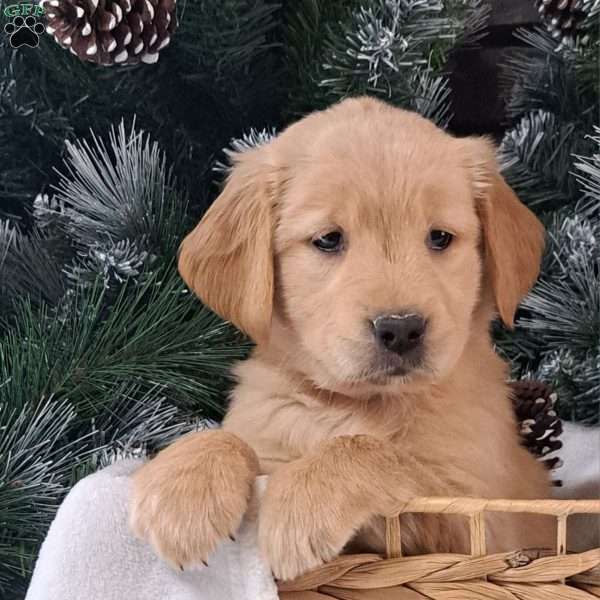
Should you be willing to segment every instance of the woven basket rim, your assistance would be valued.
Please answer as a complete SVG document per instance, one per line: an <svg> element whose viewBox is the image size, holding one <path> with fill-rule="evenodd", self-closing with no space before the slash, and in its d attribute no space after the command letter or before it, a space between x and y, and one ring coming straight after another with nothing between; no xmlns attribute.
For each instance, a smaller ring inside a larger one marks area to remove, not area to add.
<svg viewBox="0 0 600 600"><path fill-rule="evenodd" d="M368 554L343 555L293 580L278 583L280 598L294 600L358 597L352 590L392 590L406 588L411 590L411 598L506 598L578 600L600 598L600 547L578 553L567 553L566 542L568 516L578 514L600 514L600 500L538 499L488 499L469 497L417 497L398 504L391 514L386 516L386 555ZM401 516L408 513L458 514L468 516L471 542L471 554L428 554L413 556L401 556ZM556 551L536 551L517 549L510 553L486 554L484 521L486 513L525 513L554 516L557 523ZM405 597L398 591L398 599Z"/></svg>

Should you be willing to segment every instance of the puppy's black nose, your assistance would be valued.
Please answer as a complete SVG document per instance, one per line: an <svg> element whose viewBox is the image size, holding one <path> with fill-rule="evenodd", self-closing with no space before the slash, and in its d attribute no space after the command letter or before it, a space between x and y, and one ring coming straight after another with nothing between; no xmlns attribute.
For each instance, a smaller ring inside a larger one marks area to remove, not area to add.
<svg viewBox="0 0 600 600"><path fill-rule="evenodd" d="M381 315L373 321L374 333L378 343L388 350L397 354L402 355L419 346L422 342L426 326L426 322L421 315L410 313L412 314L403 314Z"/></svg>

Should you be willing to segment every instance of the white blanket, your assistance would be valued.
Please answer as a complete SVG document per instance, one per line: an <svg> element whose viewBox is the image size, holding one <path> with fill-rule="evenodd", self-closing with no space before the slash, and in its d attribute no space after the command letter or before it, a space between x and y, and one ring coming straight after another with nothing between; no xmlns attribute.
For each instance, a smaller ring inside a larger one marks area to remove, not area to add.
<svg viewBox="0 0 600 600"><path fill-rule="evenodd" d="M83 479L69 493L58 512L40 552L26 600L277 600L278 594L268 566L260 558L256 546L256 500L254 499L234 542L226 540L210 558L208 567L200 567L198 571L179 572L160 560L148 545L135 539L129 532L127 522L127 509L130 484L129 475L143 463L138 460L123 460ZM255 498L259 496L265 478L258 478L255 487Z"/></svg>
<svg viewBox="0 0 600 600"><path fill-rule="evenodd" d="M79 482L69 494L60 508L42 547L26 600L277 600L277 591L268 566L261 559L256 547L256 500L265 482L263 477L257 480L254 499L235 542L225 541L209 561L209 566L194 572L177 572L157 558L148 546L132 537L127 526L127 499L129 491L129 476L141 461L128 460L119 462ZM565 465L556 474L564 481L564 487L556 489L559 497L600 498L600 428L590 429L566 424L562 457ZM573 550L600 546L600 518L584 517L580 522L570 518L570 545Z"/></svg>
<svg viewBox="0 0 600 600"><path fill-rule="evenodd" d="M600 427L588 428L564 422L564 432L562 437L563 447L558 453L562 460L564 466L556 471L556 477L563 480L563 488L556 488L555 497L569 499L600 499ZM600 547L600 515L575 515L568 518L568 549L574 551L581 551L592 548Z"/></svg>

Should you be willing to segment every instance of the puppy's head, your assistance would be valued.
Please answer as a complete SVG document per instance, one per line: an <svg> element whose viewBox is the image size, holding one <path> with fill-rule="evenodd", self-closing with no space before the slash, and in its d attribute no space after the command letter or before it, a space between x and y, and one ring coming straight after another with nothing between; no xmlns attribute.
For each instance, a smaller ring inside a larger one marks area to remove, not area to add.
<svg viewBox="0 0 600 600"><path fill-rule="evenodd" d="M352 99L297 122L268 145L240 154L223 192L182 244L179 265L183 278L208 306L251 336L262 347L269 348L319 386L334 390L383 388L411 381L435 381L445 376L458 361L475 327L486 328L482 314L496 312L510 326L518 303L537 278L544 233L538 220L515 196L499 174L491 144L483 138L454 138L420 117L371 99Z"/></svg>

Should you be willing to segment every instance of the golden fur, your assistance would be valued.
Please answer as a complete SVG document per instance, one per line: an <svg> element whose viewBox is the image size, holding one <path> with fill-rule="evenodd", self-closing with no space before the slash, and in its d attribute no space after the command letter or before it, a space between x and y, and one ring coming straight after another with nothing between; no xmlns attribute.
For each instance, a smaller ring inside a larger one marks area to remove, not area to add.
<svg viewBox="0 0 600 600"><path fill-rule="evenodd" d="M550 495L546 471L520 446L506 383L507 369L492 348L488 327L496 312L510 326L517 306L537 277L543 244L542 224L521 204L499 174L492 145L484 138L455 139L421 117L369 98L349 99L297 122L268 144L239 155L225 189L181 246L179 266L182 277L207 305L248 334L258 343L250 359L236 366L237 383L222 431L194 434L178 441L136 474L131 511L132 527L172 563L185 566L208 560L218 540L237 529L257 472L271 474L259 516L259 542L277 578L291 578L345 550L382 550L381 516L389 513L396 500L421 495L541 498ZM408 308L427 316L424 363L403 376L394 376L376 362L373 336L366 324L376 315ZM407 552L468 551L465 524L460 518L424 516L411 520L404 536ZM489 551L551 545L551 533L543 519L508 516L488 520ZM343 231L347 246L340 255L326 255L313 248L311 239L336 227ZM432 227L456 234L452 245L442 253L430 251L424 241Z"/></svg>

